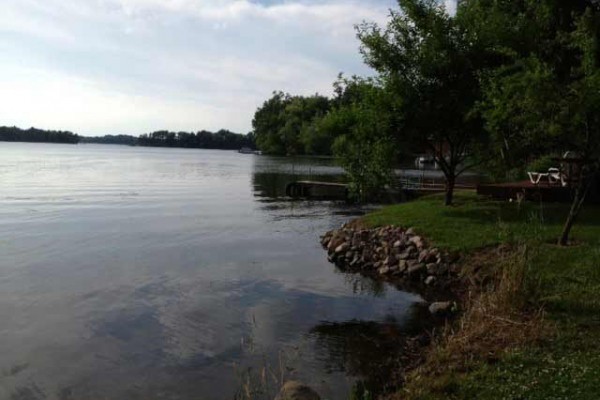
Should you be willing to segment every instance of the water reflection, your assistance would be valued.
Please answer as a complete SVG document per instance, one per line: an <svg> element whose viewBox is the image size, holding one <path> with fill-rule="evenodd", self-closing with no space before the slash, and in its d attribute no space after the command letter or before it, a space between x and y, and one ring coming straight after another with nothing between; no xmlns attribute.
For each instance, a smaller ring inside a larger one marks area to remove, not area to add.
<svg viewBox="0 0 600 400"><path fill-rule="evenodd" d="M416 305L411 308L408 319L399 320L393 315L386 316L383 321L361 320L354 320L343 322L322 322L311 329L311 335L315 336L318 349L317 353L328 371L342 371L356 378L354 385L354 390L360 392L366 390L374 396L394 391L402 381L400 373L403 369L414 363L420 349L428 343L429 337L426 332L432 326L432 322L425 308L420 305Z"/></svg>
<svg viewBox="0 0 600 400"><path fill-rule="evenodd" d="M397 290L392 286L334 270L319 245L318 236L366 210L333 202L288 201L282 194L289 179L310 178L341 180L340 170L329 160L292 160L242 155L233 152L84 145L3 144L0 148L0 206L0 321L0 399L166 399L173 400L199 398L231 399L240 384L234 369L259 368L265 360L276 366L281 352L295 355L286 362L287 374L313 385L326 398L346 398L355 379L364 379L360 368L333 368L338 356L322 357L326 351L339 352L334 345L324 345L322 337L341 336L333 342L345 343L345 334L330 327L357 322L388 326L393 319L401 330L411 305L422 300L419 296ZM347 356L360 366L361 352ZM316 334L323 323L328 334Z"/></svg>

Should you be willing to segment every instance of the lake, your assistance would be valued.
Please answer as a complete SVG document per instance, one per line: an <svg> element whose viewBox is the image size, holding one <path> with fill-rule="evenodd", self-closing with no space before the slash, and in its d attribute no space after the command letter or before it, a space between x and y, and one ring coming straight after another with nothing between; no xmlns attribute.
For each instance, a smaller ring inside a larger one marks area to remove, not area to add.
<svg viewBox="0 0 600 400"><path fill-rule="evenodd" d="M333 202L291 201L282 196L287 182L302 177L337 180L342 172L327 159L285 159L223 151L95 145L0 143L0 355L0 399L22 400L39 399L239 399L244 389L272 392L281 378L302 380L330 399L347 399L353 384L387 379L381 359L393 353L394 338L418 326L419 297L384 284L336 271L319 244L319 235L342 224L363 210ZM380 337L393 338L381 346Z"/></svg>

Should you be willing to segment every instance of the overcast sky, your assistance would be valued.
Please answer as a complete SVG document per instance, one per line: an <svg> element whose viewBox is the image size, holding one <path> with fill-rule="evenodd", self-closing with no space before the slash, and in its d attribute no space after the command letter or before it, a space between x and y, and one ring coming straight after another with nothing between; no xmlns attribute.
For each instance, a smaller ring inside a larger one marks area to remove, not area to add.
<svg viewBox="0 0 600 400"><path fill-rule="evenodd" d="M222 128L244 133L249 132L254 111L276 89L295 94L331 93L331 85L339 72L364 75L372 73L362 62L353 25L364 20L385 23L390 9L397 6L393 0L1 0L0 23L0 125L70 130L85 135L119 134L138 134L160 129L195 131L203 129L216 130Z"/></svg>

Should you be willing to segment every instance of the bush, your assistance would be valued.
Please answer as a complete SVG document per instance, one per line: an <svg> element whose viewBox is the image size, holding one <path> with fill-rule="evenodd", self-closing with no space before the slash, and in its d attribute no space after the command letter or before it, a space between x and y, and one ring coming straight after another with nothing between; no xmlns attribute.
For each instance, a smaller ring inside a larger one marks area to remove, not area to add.
<svg viewBox="0 0 600 400"><path fill-rule="evenodd" d="M552 159L557 157L555 155L550 154L546 155L540 157L529 163L527 167L527 171L536 172L547 172L549 168L558 167L557 163Z"/></svg>

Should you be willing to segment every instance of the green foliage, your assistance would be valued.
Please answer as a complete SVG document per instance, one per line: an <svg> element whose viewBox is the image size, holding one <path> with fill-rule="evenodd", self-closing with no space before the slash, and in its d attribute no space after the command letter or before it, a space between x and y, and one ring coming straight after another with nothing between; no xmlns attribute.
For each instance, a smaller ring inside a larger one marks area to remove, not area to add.
<svg viewBox="0 0 600 400"><path fill-rule="evenodd" d="M549 168L557 167L556 161L552 160L558 156L550 154L551 155L545 155L538 158L529 163L527 167L527 171L542 172L547 172Z"/></svg>
<svg viewBox="0 0 600 400"><path fill-rule="evenodd" d="M421 151L427 150L433 153L449 184L448 189L447 204L451 201L453 184L456 178L464 169L464 163L483 133L481 122L473 108L480 97L480 87L477 73L480 61L479 56L478 42L470 40L455 19L448 15L440 3L432 0L399 0L401 11L393 11L385 30L374 24L364 24L359 27L358 36L362 43L362 51L366 63L378 71L388 90L394 94L397 101L398 128L396 133Z"/></svg>
<svg viewBox="0 0 600 400"><path fill-rule="evenodd" d="M388 93L374 81L355 78L348 80L339 79L336 88L338 95L335 101L336 107L320 120L316 121L316 125L330 137L336 137L333 147L333 151L341 166L346 170L350 183L350 191L357 201L363 201L376 197L391 180L393 162L398 152L391 133L393 129L393 110Z"/></svg>
<svg viewBox="0 0 600 400"><path fill-rule="evenodd" d="M598 69L600 28L598 3L590 0L577 2L548 0L538 1L501 2L488 0L471 0L460 7L458 16L472 40L479 42L478 48L486 48L488 61L480 72L483 94L479 107L491 137L489 148L492 156L488 159L493 168L500 164L507 170L518 167L524 158L536 157L550 153L562 154L567 149L598 158L600 137Z"/></svg>
<svg viewBox="0 0 600 400"><path fill-rule="evenodd" d="M244 135L231 132L227 130L220 130L215 133L203 130L196 133L192 132L172 132L163 130L141 135L135 143L141 146L164 147L200 148L211 149L238 150L243 147L254 147L253 138L251 135Z"/></svg>
<svg viewBox="0 0 600 400"><path fill-rule="evenodd" d="M349 188L353 197L360 202L375 198L391 180L391 162L393 158L393 146L389 140L373 138L369 135L373 131L361 123L352 128L350 134L342 136L335 141L334 150L341 165L345 170L350 180Z"/></svg>
<svg viewBox="0 0 600 400"><path fill-rule="evenodd" d="M105 136L85 137L81 137L80 143L93 143L108 144L131 145L136 145L138 141L137 137L129 135L103 135Z"/></svg>
<svg viewBox="0 0 600 400"><path fill-rule="evenodd" d="M312 154L330 154L332 139L327 137L312 125L313 119L323 116L329 109L329 99L323 96L317 95L306 97L289 95L282 92L274 92L273 96L269 99L256 111L253 121L253 134L256 139L256 143L259 149L268 154L283 155Z"/></svg>

